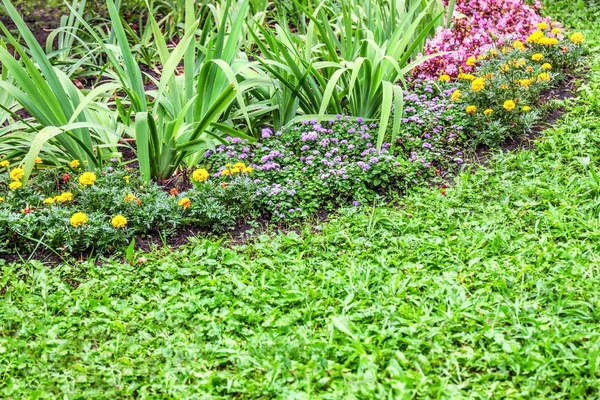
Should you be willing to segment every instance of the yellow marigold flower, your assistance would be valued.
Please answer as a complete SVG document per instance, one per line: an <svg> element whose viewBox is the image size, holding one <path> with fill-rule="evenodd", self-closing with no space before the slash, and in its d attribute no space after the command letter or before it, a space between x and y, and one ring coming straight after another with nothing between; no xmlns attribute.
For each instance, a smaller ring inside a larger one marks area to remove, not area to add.
<svg viewBox="0 0 600 400"><path fill-rule="evenodd" d="M112 226L116 228L124 228L127 224L128 221L127 220L124 216L120 215L116 215L118 216L113 217L111 221Z"/></svg>
<svg viewBox="0 0 600 400"><path fill-rule="evenodd" d="M134 195L130 193L124 197L124 201L127 202L132 202L138 199L137 198L135 195Z"/></svg>
<svg viewBox="0 0 600 400"><path fill-rule="evenodd" d="M87 215L81 212L76 212L78 213L73 214L71 218L70 219L70 224L74 227L78 227L84 224L88 223L88 219Z"/></svg>
<svg viewBox="0 0 600 400"><path fill-rule="evenodd" d="M90 172L84 172L79 178L79 184L82 186L90 186L94 184L96 180L96 176L94 173Z"/></svg>
<svg viewBox="0 0 600 400"><path fill-rule="evenodd" d="M522 58L514 62L514 66L517 68L518 68L522 67L526 65L526 60Z"/></svg>
<svg viewBox="0 0 600 400"><path fill-rule="evenodd" d="M473 93L474 92L478 92L482 91L485 87L485 82L482 78L478 78L474 80L473 80L471 85Z"/></svg>
<svg viewBox="0 0 600 400"><path fill-rule="evenodd" d="M5 167L5 168L9 166L10 164L11 163L7 160L4 160L0 162L0 167Z"/></svg>
<svg viewBox="0 0 600 400"><path fill-rule="evenodd" d="M552 69L552 65L549 63L546 63L542 64L541 68L544 70L550 70Z"/></svg>
<svg viewBox="0 0 600 400"><path fill-rule="evenodd" d="M577 32L573 34L572 34L570 38L571 41L575 44L581 44L585 42L585 38L583 34L581 32Z"/></svg>
<svg viewBox="0 0 600 400"><path fill-rule="evenodd" d="M235 168L242 169L246 168L246 165L245 164L241 162L236 162L238 163L235 163L233 167Z"/></svg>
<svg viewBox="0 0 600 400"><path fill-rule="evenodd" d="M549 74L547 73L542 73L538 75L538 81L543 82L547 82L551 79Z"/></svg>
<svg viewBox="0 0 600 400"><path fill-rule="evenodd" d="M483 111L484 115L488 116L492 114L493 112L493 110L491 109L487 109Z"/></svg>
<svg viewBox="0 0 600 400"><path fill-rule="evenodd" d="M55 201L55 199L53 198L47 198L43 200L43 204L53 204Z"/></svg>
<svg viewBox="0 0 600 400"><path fill-rule="evenodd" d="M522 109L522 111L527 112L531 110L532 109L528 106L523 106Z"/></svg>
<svg viewBox="0 0 600 400"><path fill-rule="evenodd" d="M502 84L501 87L502 90L506 90L509 89L509 85L505 84Z"/></svg>
<svg viewBox="0 0 600 400"><path fill-rule="evenodd" d="M497 55L498 54L497 50L493 49L491 49L489 53L491 57L492 56L493 57Z"/></svg>
<svg viewBox="0 0 600 400"><path fill-rule="evenodd" d="M127 182L125 183L129 183L130 179L130 176L126 175L128 176L124 176L123 179Z"/></svg>
<svg viewBox="0 0 600 400"><path fill-rule="evenodd" d="M536 42L539 44L546 46L553 46L558 44L558 39L554 38L542 37Z"/></svg>
<svg viewBox="0 0 600 400"><path fill-rule="evenodd" d="M451 98L451 100L454 101L458 101L460 98L461 94L460 90L456 90L452 93Z"/></svg>
<svg viewBox="0 0 600 400"><path fill-rule="evenodd" d="M241 172L242 169L238 168L239 167L235 167L230 170L230 171L232 175L236 174L240 172Z"/></svg>
<svg viewBox="0 0 600 400"><path fill-rule="evenodd" d="M506 100L503 105L503 108L510 112L511 111L517 106L513 100Z"/></svg>
<svg viewBox="0 0 600 400"><path fill-rule="evenodd" d="M562 31L562 30L558 28L554 28L551 30L552 34L553 34L557 35L561 33Z"/></svg>
<svg viewBox="0 0 600 400"><path fill-rule="evenodd" d="M521 86L525 88L528 88L532 82L530 79L521 79L518 81Z"/></svg>
<svg viewBox="0 0 600 400"><path fill-rule="evenodd" d="M508 72L510 70L510 66L508 64L504 64L500 66L501 72Z"/></svg>
<svg viewBox="0 0 600 400"><path fill-rule="evenodd" d="M476 58L474 57L470 57L466 60L465 64L470 67L475 66L476 62Z"/></svg>
<svg viewBox="0 0 600 400"><path fill-rule="evenodd" d="M189 198L185 197L187 198L182 198L177 204L185 209L189 208L191 206L191 202Z"/></svg>
<svg viewBox="0 0 600 400"><path fill-rule="evenodd" d="M227 176L230 175L230 171L228 169L224 169L226 170L221 171L221 175L223 176Z"/></svg>
<svg viewBox="0 0 600 400"><path fill-rule="evenodd" d="M40 164L42 163L42 159L40 157L36 157L35 161L33 162L36 164Z"/></svg>
<svg viewBox="0 0 600 400"><path fill-rule="evenodd" d="M521 41L517 40L513 42L513 48L517 49L521 51L523 51L525 50L525 46L524 45Z"/></svg>
<svg viewBox="0 0 600 400"><path fill-rule="evenodd" d="M15 190L20 189L18 188L22 187L22 183L19 181L14 181L9 184L9 189L14 191Z"/></svg>
<svg viewBox="0 0 600 400"><path fill-rule="evenodd" d="M503 46L502 49L501 49L504 54L507 54L511 52L512 50L512 48L508 46Z"/></svg>
<svg viewBox="0 0 600 400"><path fill-rule="evenodd" d="M76 159L75 159L70 162L70 167L73 168L78 168L80 165L80 161Z"/></svg>
<svg viewBox="0 0 600 400"><path fill-rule="evenodd" d="M534 61L539 61L543 59L544 59L544 55L540 53L535 53L537 54L533 54L531 58Z"/></svg>
<svg viewBox="0 0 600 400"><path fill-rule="evenodd" d="M548 24L545 22L541 22L536 25L537 28L541 30L546 30L548 28Z"/></svg>
<svg viewBox="0 0 600 400"><path fill-rule="evenodd" d="M527 72L531 72L530 73L534 71L534 68L532 66L528 66L526 69Z"/></svg>
<svg viewBox="0 0 600 400"><path fill-rule="evenodd" d="M208 171L204 168L200 168L195 170L192 175L192 179L197 182L203 182L209 179L210 175Z"/></svg>
<svg viewBox="0 0 600 400"><path fill-rule="evenodd" d="M544 37L543 31L537 30L533 32L532 33L527 39L526 38L527 43L538 43L540 39Z"/></svg>
<svg viewBox="0 0 600 400"><path fill-rule="evenodd" d="M15 168L11 170L9 175L12 180L15 181L19 181L23 178L24 174L24 170L20 168Z"/></svg>
<svg viewBox="0 0 600 400"><path fill-rule="evenodd" d="M74 200L73 199L73 194L70 192L65 192L54 198L54 199L56 202L63 203Z"/></svg>
<svg viewBox="0 0 600 400"><path fill-rule="evenodd" d="M440 74L439 81L444 82L448 82L452 79L451 78L450 76L446 74L442 74L441 76Z"/></svg>
<svg viewBox="0 0 600 400"><path fill-rule="evenodd" d="M467 114L472 115L477 111L477 107L473 105L469 105L471 106L466 107L466 112Z"/></svg>
<svg viewBox="0 0 600 400"><path fill-rule="evenodd" d="M249 174L253 172L254 170L254 168L252 167L247 167L241 171L244 173L245 173Z"/></svg>
<svg viewBox="0 0 600 400"><path fill-rule="evenodd" d="M0 203L4 202L6 200L2 197L0 197Z"/></svg>
<svg viewBox="0 0 600 400"><path fill-rule="evenodd" d="M460 73L458 76L459 79L462 79L471 81L475 79L475 76L472 74L464 73Z"/></svg>

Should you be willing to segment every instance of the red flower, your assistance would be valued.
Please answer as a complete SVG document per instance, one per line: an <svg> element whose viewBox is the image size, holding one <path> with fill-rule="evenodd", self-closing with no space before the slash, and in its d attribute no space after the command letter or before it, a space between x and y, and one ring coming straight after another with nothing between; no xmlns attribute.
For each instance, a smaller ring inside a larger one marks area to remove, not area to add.
<svg viewBox="0 0 600 400"><path fill-rule="evenodd" d="M63 174L62 178L64 183L68 182L70 178L70 175L68 173L64 173L66 174Z"/></svg>

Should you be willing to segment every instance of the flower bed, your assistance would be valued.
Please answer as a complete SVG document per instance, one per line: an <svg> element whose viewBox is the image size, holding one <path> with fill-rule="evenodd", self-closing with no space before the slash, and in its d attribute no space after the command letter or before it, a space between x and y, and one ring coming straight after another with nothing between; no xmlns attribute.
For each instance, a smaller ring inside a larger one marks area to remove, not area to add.
<svg viewBox="0 0 600 400"><path fill-rule="evenodd" d="M132 238L142 235L172 236L183 226L203 227L217 232L230 229L242 222L265 218L273 222L303 219L322 210L331 211L340 206L359 206L436 178L441 170L453 170L463 163L465 149L474 144L498 145L509 137L527 132L543 115L542 93L565 78L564 72L577 63L583 51L585 38L579 33L566 34L557 24L545 22L534 16L535 8L523 6L520 13L509 16L522 22L514 26L514 40L494 43L470 35L479 30L489 31L492 21L500 29L508 20L479 21L463 32L463 23L458 20L452 29L466 35L459 40L470 40L470 52L441 58L423 67L421 76L435 76L435 79L417 79L403 93L401 128L393 143L385 142L377 147L378 121L366 121L359 117L338 116L321 121L309 120L277 132L264 127L261 138L255 145L244 139L228 137L226 143L206 152L198 164L183 174L190 184L166 189L155 183L144 183L136 169L128 168L120 159L113 159L101 169L95 170L80 160L37 160L33 177L24 185L22 159L2 158L0 164L0 254L47 249L69 253L113 250L126 245ZM495 15L520 6L517 0L502 5L482 2L477 5ZM474 2L459 2L459 11L466 13L466 6ZM477 12L465 16L477 20ZM530 30L531 21L538 24Z"/></svg>

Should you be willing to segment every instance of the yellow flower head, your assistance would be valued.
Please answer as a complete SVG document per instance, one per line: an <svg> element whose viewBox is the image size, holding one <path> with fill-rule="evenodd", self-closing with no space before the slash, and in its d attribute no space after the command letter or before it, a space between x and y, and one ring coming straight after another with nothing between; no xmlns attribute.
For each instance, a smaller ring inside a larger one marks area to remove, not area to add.
<svg viewBox="0 0 600 400"><path fill-rule="evenodd" d="M75 159L70 162L70 167L73 168L78 168L80 165L80 161L76 159Z"/></svg>
<svg viewBox="0 0 600 400"><path fill-rule="evenodd" d="M469 105L471 106L466 107L466 113L470 115L474 115L477 110L477 107L473 105Z"/></svg>
<svg viewBox="0 0 600 400"><path fill-rule="evenodd" d="M73 199L73 194L70 192L65 192L54 198L54 199L56 202L63 203L74 200Z"/></svg>
<svg viewBox="0 0 600 400"><path fill-rule="evenodd" d="M245 164L241 162L238 162L234 164L234 168L237 168L241 170L246 168L246 165Z"/></svg>
<svg viewBox="0 0 600 400"><path fill-rule="evenodd" d="M78 213L73 214L71 218L70 219L70 224L74 227L78 227L84 224L88 223L88 219L87 215L81 212L76 212Z"/></svg>
<svg viewBox="0 0 600 400"><path fill-rule="evenodd" d="M191 206L191 202L189 198L185 197L187 198L182 198L177 204L185 209L189 208Z"/></svg>
<svg viewBox="0 0 600 400"><path fill-rule="evenodd" d="M96 176L94 173L90 172L84 172L79 178L79 182L80 186L90 186L94 184L96 180Z"/></svg>
<svg viewBox="0 0 600 400"><path fill-rule="evenodd" d="M226 170L221 171L221 175L223 176L227 176L230 175L230 171L228 169L224 169Z"/></svg>
<svg viewBox="0 0 600 400"><path fill-rule="evenodd" d="M0 197L0 203L4 202L6 200L2 197Z"/></svg>
<svg viewBox="0 0 600 400"><path fill-rule="evenodd" d="M203 182L209 179L210 175L208 171L204 168L200 168L195 170L192 175L192 179L196 182Z"/></svg>
<svg viewBox="0 0 600 400"><path fill-rule="evenodd" d="M513 42L513 48L517 49L521 51L523 51L525 50L525 46L524 45L521 41L517 40Z"/></svg>
<svg viewBox="0 0 600 400"><path fill-rule="evenodd" d="M14 181L9 184L9 189L14 191L15 190L20 189L18 188L22 187L22 183L19 181Z"/></svg>
<svg viewBox="0 0 600 400"><path fill-rule="evenodd" d="M575 32L577 33L573 33L570 38L573 43L576 44L581 44L585 42L585 38L583 34L580 32Z"/></svg>
<svg viewBox="0 0 600 400"><path fill-rule="evenodd" d="M475 77L473 74L464 73L460 73L458 76L459 79L462 79L472 81L476 78Z"/></svg>
<svg viewBox="0 0 600 400"><path fill-rule="evenodd" d="M536 25L537 28L541 30L546 30L548 28L548 24L545 22L541 22Z"/></svg>
<svg viewBox="0 0 600 400"><path fill-rule="evenodd" d="M537 30L533 32L532 33L527 39L526 38L527 43L538 43L540 39L544 37L543 31Z"/></svg>
<svg viewBox="0 0 600 400"><path fill-rule="evenodd" d="M500 66L501 70L501 72L508 72L510 70L510 66L508 64L504 64Z"/></svg>
<svg viewBox="0 0 600 400"><path fill-rule="evenodd" d="M544 55L540 53L535 53L537 54L533 54L531 58L534 61L539 61L543 59L544 59Z"/></svg>
<svg viewBox="0 0 600 400"><path fill-rule="evenodd" d="M243 169L242 172L248 174L252 173L254 169L253 167L247 167Z"/></svg>
<svg viewBox="0 0 600 400"><path fill-rule="evenodd" d="M439 81L444 82L449 82L451 78L450 76L446 74L442 74L441 76L440 74Z"/></svg>
<svg viewBox="0 0 600 400"><path fill-rule="evenodd" d="M124 197L124 201L127 202L132 202L138 199L137 198L135 195L134 195L130 193Z"/></svg>
<svg viewBox="0 0 600 400"><path fill-rule="evenodd" d="M506 100L503 105L503 108L507 111L512 111L516 106L515 102L512 100Z"/></svg>
<svg viewBox="0 0 600 400"><path fill-rule="evenodd" d="M466 60L465 64L470 67L475 66L476 62L476 58L474 57L470 57Z"/></svg>
<svg viewBox="0 0 600 400"><path fill-rule="evenodd" d="M549 82L551 78L549 77L551 76L547 73L542 73L538 75L538 81L543 82Z"/></svg>
<svg viewBox="0 0 600 400"><path fill-rule="evenodd" d="M542 64L541 68L544 70L550 70L552 69L552 65L549 63L546 63Z"/></svg>
<svg viewBox="0 0 600 400"><path fill-rule="evenodd" d="M522 58L520 58L514 62L514 66L517 68L518 68L522 67L526 65L526 60Z"/></svg>
<svg viewBox="0 0 600 400"><path fill-rule="evenodd" d="M554 28L551 30L552 34L553 34L557 35L561 33L562 31L562 30L558 28Z"/></svg>
<svg viewBox="0 0 600 400"><path fill-rule="evenodd" d="M523 106L522 109L523 112L527 112L531 110L532 109L528 106Z"/></svg>
<svg viewBox="0 0 600 400"><path fill-rule="evenodd" d="M502 90L506 90L509 89L509 85L505 84L502 84L501 87Z"/></svg>
<svg viewBox="0 0 600 400"><path fill-rule="evenodd" d="M485 82L482 78L478 78L474 80L473 80L471 85L473 93L474 92L478 92L482 91L485 87Z"/></svg>
<svg viewBox="0 0 600 400"><path fill-rule="evenodd" d="M0 162L0 167L4 167L7 168L10 164L11 163L7 160L4 160Z"/></svg>
<svg viewBox="0 0 600 400"><path fill-rule="evenodd" d="M127 220L124 216L120 215L116 215L116 216L112 218L111 223L113 227L118 228L124 228L127 224L128 221Z"/></svg>
<svg viewBox="0 0 600 400"><path fill-rule="evenodd" d="M452 101L458 101L460 98L461 94L460 90L457 89L452 93L451 98Z"/></svg>
<svg viewBox="0 0 600 400"><path fill-rule="evenodd" d="M130 176L126 175L128 176L124 176L123 178L127 184L128 182L129 184L130 178Z"/></svg>
<svg viewBox="0 0 600 400"><path fill-rule="evenodd" d="M512 48L508 46L503 46L502 49L501 49L504 54L510 53L512 50Z"/></svg>
<svg viewBox="0 0 600 400"><path fill-rule="evenodd" d="M493 112L493 110L491 109L487 109L483 111L484 115L488 116L492 114Z"/></svg>
<svg viewBox="0 0 600 400"><path fill-rule="evenodd" d="M43 200L43 204L53 204L55 201L55 199L53 198L47 198Z"/></svg>
<svg viewBox="0 0 600 400"><path fill-rule="evenodd" d="M534 71L534 68L532 66L528 66L526 69L527 72L531 72L530 73Z"/></svg>
<svg viewBox="0 0 600 400"><path fill-rule="evenodd" d="M232 167L230 171L232 175L236 174L240 172L241 172L242 169L237 167Z"/></svg>
<svg viewBox="0 0 600 400"><path fill-rule="evenodd" d="M536 42L539 44L546 46L553 46L558 44L558 39L554 38L542 37Z"/></svg>
<svg viewBox="0 0 600 400"><path fill-rule="evenodd" d="M521 79L518 81L520 85L524 88L528 88L532 82L530 79Z"/></svg>
<svg viewBox="0 0 600 400"><path fill-rule="evenodd" d="M24 170L20 168L15 168L10 171L10 178L14 181L19 181L23 178L24 174Z"/></svg>
<svg viewBox="0 0 600 400"><path fill-rule="evenodd" d="M497 50L493 49L491 49L489 53L490 55L490 56L494 57L498 54Z"/></svg>
<svg viewBox="0 0 600 400"><path fill-rule="evenodd" d="M35 161L33 162L36 164L40 164L42 163L42 159L40 157L36 157Z"/></svg>

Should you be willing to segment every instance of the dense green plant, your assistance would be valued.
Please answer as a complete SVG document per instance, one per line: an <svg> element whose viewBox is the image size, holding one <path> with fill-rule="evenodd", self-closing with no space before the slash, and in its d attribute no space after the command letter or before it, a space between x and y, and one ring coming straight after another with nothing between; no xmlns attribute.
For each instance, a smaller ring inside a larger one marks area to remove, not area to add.
<svg viewBox="0 0 600 400"><path fill-rule="evenodd" d="M276 127L288 124L296 114L303 113L307 119L312 115L325 116L346 112L353 116L371 119L381 119L381 127L377 142L378 148L383 143L392 107L398 111L393 114L392 143L399 132L402 106L402 90L396 85L411 69L435 55L417 58L415 54L438 24L443 14L436 6L437 2L431 1L422 9L422 2L417 2L408 9L404 9L404 4L393 2L392 23L373 24L370 8L366 11L358 5L349 1L343 1L338 5L332 2L323 2L311 13L304 9L306 16L310 21L306 36L297 37L288 26L279 24L272 30L257 26L253 34L260 53L259 59L266 70L276 78L274 91L256 96L272 104L281 105L274 111ZM381 14L387 13L387 6L381 2L378 9Z"/></svg>

